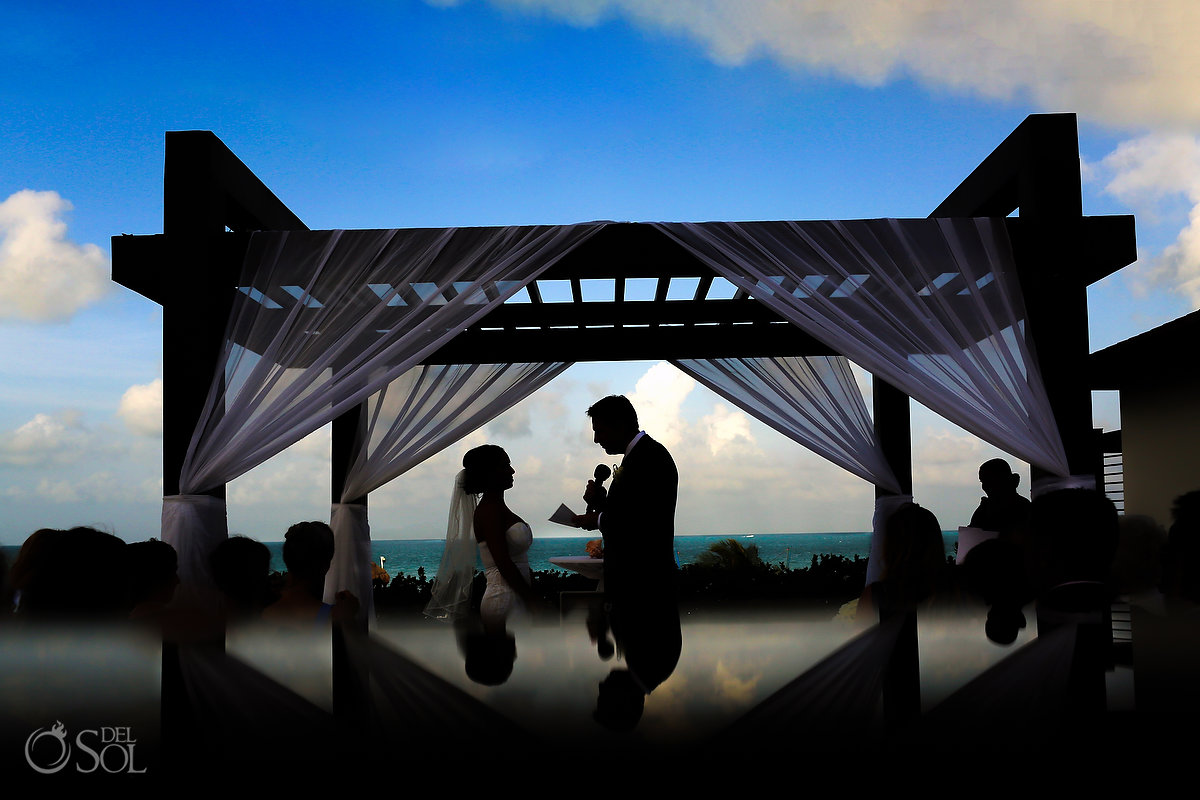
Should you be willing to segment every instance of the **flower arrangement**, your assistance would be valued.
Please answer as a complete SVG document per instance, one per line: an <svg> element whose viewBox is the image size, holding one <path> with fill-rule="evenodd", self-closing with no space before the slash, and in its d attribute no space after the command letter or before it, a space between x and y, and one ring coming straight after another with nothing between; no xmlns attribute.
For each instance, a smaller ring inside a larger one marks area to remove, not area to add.
<svg viewBox="0 0 1200 800"><path fill-rule="evenodd" d="M589 557L594 558L603 558L603 539L594 539L587 542L585 546L586 551Z"/></svg>

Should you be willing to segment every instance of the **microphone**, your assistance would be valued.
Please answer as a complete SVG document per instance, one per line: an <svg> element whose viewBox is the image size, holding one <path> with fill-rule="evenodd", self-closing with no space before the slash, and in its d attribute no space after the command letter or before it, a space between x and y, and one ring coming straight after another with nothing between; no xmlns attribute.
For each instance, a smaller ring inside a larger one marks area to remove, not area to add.
<svg viewBox="0 0 1200 800"><path fill-rule="evenodd" d="M601 484L611 476L612 471L606 464L600 464L594 469L595 488L595 492L597 496L593 501L588 503L587 508L587 513L597 512L602 509L597 507L597 501L602 507L607 497L607 491Z"/></svg>

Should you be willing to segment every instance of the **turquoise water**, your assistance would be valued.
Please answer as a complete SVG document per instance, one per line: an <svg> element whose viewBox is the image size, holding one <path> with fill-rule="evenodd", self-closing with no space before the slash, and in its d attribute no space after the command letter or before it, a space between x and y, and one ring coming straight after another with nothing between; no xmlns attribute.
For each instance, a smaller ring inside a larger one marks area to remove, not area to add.
<svg viewBox="0 0 1200 800"><path fill-rule="evenodd" d="M782 564L791 569L808 567L814 555L835 555L866 558L869 554L871 533L867 532L836 533L676 536L675 541L676 560L681 565L691 563L714 543L729 538L735 539L745 547L757 546L760 559L769 564ZM443 551L443 540L386 540L372 542L373 556L377 564L382 555L385 570L392 576L399 574L415 575L418 568L423 568L430 579L435 576ZM553 557L586 555L585 543L594 537L536 538L529 552L531 568L535 570L556 569L548 560ZM273 554L272 570L283 571L282 543L267 543ZM949 554L954 554L957 541L957 531L944 531L943 536Z"/></svg>

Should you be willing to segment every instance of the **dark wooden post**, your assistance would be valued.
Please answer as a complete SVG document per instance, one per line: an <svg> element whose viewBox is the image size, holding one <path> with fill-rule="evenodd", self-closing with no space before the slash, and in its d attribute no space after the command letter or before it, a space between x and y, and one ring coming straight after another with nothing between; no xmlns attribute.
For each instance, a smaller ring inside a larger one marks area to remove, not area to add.
<svg viewBox="0 0 1200 800"><path fill-rule="evenodd" d="M910 403L910 397L891 384L874 376L872 382L874 428L884 455L900 485L900 495L912 495L912 477ZM889 490L876 486L875 495L877 499L894 494Z"/></svg>
<svg viewBox="0 0 1200 800"><path fill-rule="evenodd" d="M201 415L217 365L240 264L223 262L216 251L218 238L226 229L222 188L214 181L211 150L216 137L199 137L186 133L168 133L166 137L166 164L164 174L164 233L170 243L171 263L162 265L164 274L163 295L164 386L163 391L164 436L163 457L164 496L178 495L181 469L191 438ZM204 492L224 499L225 487L223 483Z"/></svg>
<svg viewBox="0 0 1200 800"><path fill-rule="evenodd" d="M112 240L112 279L163 305L164 376L163 417L164 428L163 465L164 497L179 494L183 461L215 375L240 270L244 241L226 232L305 227L218 138L208 131L167 132L164 177L164 234L148 236L115 236ZM160 704L164 762L170 767L181 766L207 750L199 732L180 669L178 642L164 641ZM225 485L206 487L204 493L224 500ZM223 638L218 634L208 645L223 648Z"/></svg>
<svg viewBox="0 0 1200 800"><path fill-rule="evenodd" d="M367 495L350 499L342 500L348 474L355 458L366 444L365 440L367 424L367 407L365 401L333 420L331 434L332 441L331 464L331 502L367 505Z"/></svg>

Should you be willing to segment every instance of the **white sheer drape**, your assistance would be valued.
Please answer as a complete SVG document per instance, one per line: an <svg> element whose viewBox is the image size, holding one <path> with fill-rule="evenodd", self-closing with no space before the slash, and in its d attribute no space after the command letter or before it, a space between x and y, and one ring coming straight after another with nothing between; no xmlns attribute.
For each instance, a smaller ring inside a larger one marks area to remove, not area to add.
<svg viewBox="0 0 1200 800"><path fill-rule="evenodd" d="M374 621L374 610L372 584L372 569L373 561L367 508L364 504L336 503L331 508L330 527L334 534L334 555L326 576L323 597L324 603L335 604L338 593L344 590L352 593L359 602L359 617L369 622Z"/></svg>
<svg viewBox="0 0 1200 800"><path fill-rule="evenodd" d="M898 494L901 488L878 443L865 402L846 359L839 356L813 356L807 357L693 359L673 361L676 366L709 388L781 433L861 478Z"/></svg>
<svg viewBox="0 0 1200 800"><path fill-rule="evenodd" d="M223 484L274 455L380 390L493 309L604 226L600 223L567 226L385 230L260 232L252 236L219 370L215 376L204 413L191 442L180 479L183 493L196 493Z"/></svg>
<svg viewBox="0 0 1200 800"><path fill-rule="evenodd" d="M339 591L348 590L360 598L371 596L370 532L367 507L348 502L368 494L495 418L546 384L570 366L568 362L415 366L367 399L364 444L358 449L347 474L341 503L334 505L330 523L335 535L335 557L326 579L325 600L330 603ZM370 610L364 603L364 609L370 619Z"/></svg>
<svg viewBox="0 0 1200 800"><path fill-rule="evenodd" d="M342 498L343 502L362 496L404 473L414 466L480 427L539 389L570 366L570 362L450 365L426 365L413 368L369 398L367 404L366 447L360 450L350 469Z"/></svg>
<svg viewBox="0 0 1200 800"><path fill-rule="evenodd" d="M180 583L175 596L175 603L194 607L217 608L218 598L212 575L210 556L213 550L227 535L226 503L223 499L205 495L175 495L164 498L161 520L161 538L176 550Z"/></svg>
<svg viewBox="0 0 1200 800"><path fill-rule="evenodd" d="M819 340L958 425L1019 458L1059 475L1069 474L1065 453L1024 328L1024 307L1003 220L981 219L886 220L731 223L660 223L656 226L719 274Z"/></svg>
<svg viewBox="0 0 1200 800"><path fill-rule="evenodd" d="M216 373L180 475L181 497L197 495L241 475L379 391L515 293L603 227L604 223L564 226L382 230L257 232L251 238ZM181 542L189 533L171 528L184 518L169 511L174 498L164 498L163 539ZM205 524L216 526L204 536L218 539L227 536L223 502L220 514L208 514ZM196 555L181 553L181 562Z"/></svg>

